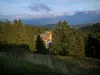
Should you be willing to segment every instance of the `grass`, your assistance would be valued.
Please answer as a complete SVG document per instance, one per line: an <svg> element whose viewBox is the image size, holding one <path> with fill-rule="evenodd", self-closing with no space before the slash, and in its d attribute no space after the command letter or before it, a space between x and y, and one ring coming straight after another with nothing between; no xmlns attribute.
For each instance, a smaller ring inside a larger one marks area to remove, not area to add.
<svg viewBox="0 0 100 75"><path fill-rule="evenodd" d="M28 54L22 58L17 58L12 56L12 54L1 53L0 56L0 67L2 72L5 73L9 74L10 75L100 75L100 60L96 59L79 57L75 57L67 56L69 57L57 56L42 55L38 55ZM4 71L4 72L2 71L3 69Z"/></svg>
<svg viewBox="0 0 100 75"><path fill-rule="evenodd" d="M38 65L25 60L20 60L8 59L10 60L4 58L0 59L0 70L1 72L0 73L4 75L64 75L60 73L52 70L46 66L42 65Z"/></svg>

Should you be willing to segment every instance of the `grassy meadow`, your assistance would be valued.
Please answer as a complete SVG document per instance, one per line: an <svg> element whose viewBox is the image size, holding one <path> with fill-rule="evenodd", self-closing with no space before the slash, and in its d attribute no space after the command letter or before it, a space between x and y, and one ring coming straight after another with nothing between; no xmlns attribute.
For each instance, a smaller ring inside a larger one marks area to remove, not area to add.
<svg viewBox="0 0 100 75"><path fill-rule="evenodd" d="M0 69L2 70L0 70L2 74L9 75L100 75L100 60L91 58L76 57L68 56L65 57L61 56L45 55L32 54L28 54L22 57L15 56L10 53L9 54L7 53L0 53Z"/></svg>

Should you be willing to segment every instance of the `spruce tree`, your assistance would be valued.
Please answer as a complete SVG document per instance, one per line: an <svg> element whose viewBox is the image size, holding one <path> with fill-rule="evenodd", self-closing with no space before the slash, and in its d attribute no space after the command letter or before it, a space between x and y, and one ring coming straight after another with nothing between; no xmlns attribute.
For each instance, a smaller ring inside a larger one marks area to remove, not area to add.
<svg viewBox="0 0 100 75"><path fill-rule="evenodd" d="M36 51L36 46L35 48L36 44L36 38L35 40L36 35L35 28L31 26L25 26L26 33L27 43L29 45L30 49L32 52Z"/></svg>
<svg viewBox="0 0 100 75"><path fill-rule="evenodd" d="M43 41L41 37L39 36L41 35L37 35L36 44L36 49L37 51L36 52L40 54L47 54L47 50Z"/></svg>
<svg viewBox="0 0 100 75"><path fill-rule="evenodd" d="M70 29L70 25L69 27L68 24L65 20L62 24L61 20L60 22L57 23L59 24L57 24L55 29L53 31L53 44L51 50L54 54L67 55L73 55L80 56L84 56L84 41L83 34L80 32L71 28Z"/></svg>
<svg viewBox="0 0 100 75"><path fill-rule="evenodd" d="M11 32L12 28L12 25L8 19L5 23L4 28L4 37L5 41L9 41L8 42L10 41L10 35L12 31Z"/></svg>
<svg viewBox="0 0 100 75"><path fill-rule="evenodd" d="M55 54L66 55L68 55L67 45L65 41L67 40L65 33L65 31L67 28L67 22L64 21L64 23L60 22L62 21L59 21L56 26L56 27L53 32L53 45L51 49Z"/></svg>
<svg viewBox="0 0 100 75"><path fill-rule="evenodd" d="M16 39L16 43L19 44L25 44L25 40L26 42L25 37L26 39L25 35L25 31L23 23L22 24L21 20L18 20L16 27L17 31L16 36L17 34Z"/></svg>
<svg viewBox="0 0 100 75"><path fill-rule="evenodd" d="M4 43L4 36L3 25L1 23L0 28L0 43Z"/></svg>

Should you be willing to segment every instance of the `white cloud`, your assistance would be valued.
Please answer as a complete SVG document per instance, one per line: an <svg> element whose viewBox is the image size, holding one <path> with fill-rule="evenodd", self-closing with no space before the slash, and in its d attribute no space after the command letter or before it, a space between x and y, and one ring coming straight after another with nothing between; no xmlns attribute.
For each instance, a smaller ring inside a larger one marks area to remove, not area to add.
<svg viewBox="0 0 100 75"><path fill-rule="evenodd" d="M71 16L76 14L76 11L83 11L91 9L98 9L100 8L99 5L100 1L99 3L100 0L0 0L0 13L3 13L5 15L12 15L11 18L11 19L14 18L20 18L24 19L25 17L25 19L30 18L34 19L37 18L44 18L48 17L49 18L53 18L64 15L68 15ZM34 4L33 4L32 8L33 9L31 10L30 11L29 6L31 3L34 3L39 5L34 6ZM36 11L32 11L33 10L37 10ZM41 6L42 3L42 8ZM40 11L43 10L45 11ZM9 18L11 17L6 17Z"/></svg>
<svg viewBox="0 0 100 75"><path fill-rule="evenodd" d="M76 12L69 13L65 12L45 12L41 11L43 12L33 12L26 14L17 15L16 18L25 19L33 19L46 18L56 18L57 17L66 15L71 16L76 14Z"/></svg>
<svg viewBox="0 0 100 75"><path fill-rule="evenodd" d="M31 3L29 6L30 9L34 11L38 11L36 12L41 11L51 11L53 10L49 7L47 6L49 5L38 3Z"/></svg>
<svg viewBox="0 0 100 75"><path fill-rule="evenodd" d="M71 12L73 13L69 12L71 13L67 12L55 12L53 11L49 12L41 11L37 12L36 11L32 12L25 14L11 15L2 15L1 14L0 19L4 18L2 19L11 19L9 20L18 19L33 19L46 18L55 18L61 16L67 15L71 16L75 14L77 12Z"/></svg>

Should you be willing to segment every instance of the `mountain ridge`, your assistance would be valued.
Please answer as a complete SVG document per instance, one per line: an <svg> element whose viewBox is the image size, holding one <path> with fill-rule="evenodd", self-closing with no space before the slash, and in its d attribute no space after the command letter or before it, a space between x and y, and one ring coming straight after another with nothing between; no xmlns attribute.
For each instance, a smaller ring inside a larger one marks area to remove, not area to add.
<svg viewBox="0 0 100 75"><path fill-rule="evenodd" d="M21 19L24 24L40 25L52 24L56 24L60 19L62 21L67 20L69 24L73 25L82 24L93 23L100 22L100 10L90 10L86 11L80 11L82 12L78 11L74 13L76 14L72 15L69 15L66 13L60 16L52 17L53 18L49 17L36 18L35 19L33 15L32 17L25 19ZM1 18L0 19L3 20L4 20L2 17L3 17L2 15ZM5 19L6 21L6 18L5 18L6 16L4 16ZM28 16L27 14L26 16Z"/></svg>

